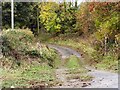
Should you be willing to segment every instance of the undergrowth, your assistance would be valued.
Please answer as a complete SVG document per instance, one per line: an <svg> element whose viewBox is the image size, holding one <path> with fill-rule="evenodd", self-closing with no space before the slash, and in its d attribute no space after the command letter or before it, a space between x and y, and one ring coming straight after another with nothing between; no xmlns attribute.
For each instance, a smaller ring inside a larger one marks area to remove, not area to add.
<svg viewBox="0 0 120 90"><path fill-rule="evenodd" d="M51 81L53 83L52 86L53 86L58 82L55 77L54 73L54 69L53 69L49 66L46 64L40 64L33 62L33 64L31 64L28 68L22 69L24 68L19 68L15 70L11 69L12 70L4 70L4 72L2 74L3 81L2 82L2 87L9 88L12 86L14 86L16 88L23 88L38 87L42 86L45 87L49 87L51 85Z"/></svg>
<svg viewBox="0 0 120 90"><path fill-rule="evenodd" d="M2 87L8 88L12 86L20 88L21 87L36 87L45 86L49 87L50 86L54 86L57 81L56 80L54 69L58 67L60 59L59 56L56 51L47 47L46 45L39 43L39 45L37 45L37 43L35 40L34 36L30 30L6 30L8 31L3 31L3 34L1 35L2 41L2 50L3 56L4 57L0 58L0 67L2 70L2 77L1 75L2 83Z"/></svg>
<svg viewBox="0 0 120 90"><path fill-rule="evenodd" d="M73 55L70 56L70 57L65 60L64 65L64 66L68 68L67 73L68 71L67 75L67 79L69 80L74 79L80 79L82 81L88 81L92 80L93 77L90 75L86 73L90 72L85 68L84 68L83 64L78 57L77 57Z"/></svg>
<svg viewBox="0 0 120 90"><path fill-rule="evenodd" d="M85 63L97 69L108 70L114 72L118 72L118 58L113 54L115 53L111 53L111 52L105 55L101 54L101 52L99 52L95 49L93 44L92 43L92 38L84 37L76 35L72 34L74 35L62 35L52 38L48 39L47 43L48 42L54 44L58 44L60 45L69 47L74 49L79 52L80 52L81 56L82 54L82 58L83 58Z"/></svg>

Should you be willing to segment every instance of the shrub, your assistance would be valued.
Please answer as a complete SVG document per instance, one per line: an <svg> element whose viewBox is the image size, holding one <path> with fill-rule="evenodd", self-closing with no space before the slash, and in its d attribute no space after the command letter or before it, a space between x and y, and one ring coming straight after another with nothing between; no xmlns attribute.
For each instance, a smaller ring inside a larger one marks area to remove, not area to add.
<svg viewBox="0 0 120 90"><path fill-rule="evenodd" d="M30 42L31 44L34 38L34 36L31 31L27 30L6 30L8 31L3 31L3 33L1 37L2 39L2 52L4 56L14 56L15 58L19 58L20 55L25 53L22 52L28 49L28 44L29 46Z"/></svg>
<svg viewBox="0 0 120 90"><path fill-rule="evenodd" d="M45 45L44 44L40 50L39 47L37 47L36 43L32 41L36 41L34 40L34 36L31 31L27 30L11 30L13 31L7 30L7 31L3 31L3 33L1 37L2 37L2 52L4 57L5 55L5 58L11 57L14 63L18 65L19 67L27 58L27 62L29 62L28 59L34 61L34 59L40 63L40 62L43 63L41 62L45 63L44 62L48 64L48 65L52 67L56 67L57 62L58 64L59 57L57 53L54 51L56 50L50 49Z"/></svg>
<svg viewBox="0 0 120 90"><path fill-rule="evenodd" d="M42 59L46 62L47 62L49 66L53 67L57 67L56 68L60 65L60 58L58 54L57 54L55 50L51 49L44 48L40 51L42 52L41 55Z"/></svg>
<svg viewBox="0 0 120 90"><path fill-rule="evenodd" d="M104 56L100 63L99 63L95 66L99 69L100 67L100 69L109 70L117 72L118 70L118 62L117 58L111 55L108 55Z"/></svg>
<svg viewBox="0 0 120 90"><path fill-rule="evenodd" d="M26 53L25 54L30 56L33 57L41 57L42 59L40 52L39 51L35 49L35 50L26 51Z"/></svg>
<svg viewBox="0 0 120 90"><path fill-rule="evenodd" d="M11 67L13 66L13 67L17 64L19 67L21 63L21 61L20 61L23 56L24 54L25 56L25 50L26 52L29 47L29 44L31 44L34 38L34 36L31 31L27 30L5 30L7 31L3 31L1 37L2 41L2 45L1 47L3 55L6 59L4 59L5 62L7 58L11 57L12 59L12 63L15 63L13 64L15 65L11 64L10 68ZM10 63L10 58L9 61Z"/></svg>

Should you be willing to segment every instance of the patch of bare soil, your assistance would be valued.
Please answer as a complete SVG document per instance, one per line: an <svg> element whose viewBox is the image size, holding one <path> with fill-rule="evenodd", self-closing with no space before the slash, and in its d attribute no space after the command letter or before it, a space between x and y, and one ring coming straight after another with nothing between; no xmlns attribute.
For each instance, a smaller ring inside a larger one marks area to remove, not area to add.
<svg viewBox="0 0 120 90"><path fill-rule="evenodd" d="M56 69L56 75L57 79L62 83L60 83L54 87L52 88L78 88L85 87L91 84L89 83L91 82L81 82L81 80L76 78L74 79L71 78L71 79L66 78L70 76L70 74L67 74L68 72L67 73L68 69L63 67L62 68Z"/></svg>

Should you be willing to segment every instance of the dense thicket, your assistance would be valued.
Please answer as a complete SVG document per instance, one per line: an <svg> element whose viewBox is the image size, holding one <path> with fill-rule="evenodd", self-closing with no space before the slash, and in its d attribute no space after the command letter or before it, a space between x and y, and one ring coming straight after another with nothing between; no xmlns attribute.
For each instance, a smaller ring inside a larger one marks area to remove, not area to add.
<svg viewBox="0 0 120 90"><path fill-rule="evenodd" d="M101 51L99 52L105 55L108 52L110 51L114 53L115 55L116 51L118 54L120 40L119 39L120 32L119 28L120 30L119 23L120 25L119 19L120 15L119 10L120 3L116 2L117 3L105 2L102 3L98 2L93 2L89 3L83 3L82 2L81 7L78 11L76 16L77 18L77 26L79 30L80 33L84 33L87 37L89 35L93 37L94 38L94 42L93 40L95 46L97 46L94 48Z"/></svg>
<svg viewBox="0 0 120 90"><path fill-rule="evenodd" d="M3 31L3 34L1 35L2 43L2 47L1 45L2 52L4 57L2 58L1 59L1 65L3 65L3 66L7 64L9 64L7 63L11 61L7 61L6 59L10 60L11 60L12 63L18 65L16 66L21 66L22 63L23 65L23 61L31 62L35 60L34 59L39 63L43 63L44 62L48 63L48 65L52 67L56 67L55 63L57 62L54 60L58 60L59 56L58 58L56 51L48 48L48 47L39 43L40 44L36 44L35 41L35 39L33 33L29 30L17 29L19 30L14 30L10 31L12 30ZM9 65L12 67L14 67L14 65ZM3 58L7 58L5 59Z"/></svg>
<svg viewBox="0 0 120 90"><path fill-rule="evenodd" d="M106 52L111 52L115 54L118 54L119 50L120 36L120 32L119 28L120 28L119 24L120 24L119 20L120 14L119 10L120 4L119 2L97 2L81 3L79 7L77 4L77 0L76 2L66 2L60 3L50 2L30 3L14 3L15 9L14 13L15 23L15 28L30 28L34 34L38 34L37 35L42 31L48 32L48 33L56 35L67 33L74 33L76 32L80 34L78 35L88 36L93 38L92 43L97 51L99 51L102 55L106 55L108 53ZM3 3L3 28L10 28L10 3Z"/></svg>
<svg viewBox="0 0 120 90"><path fill-rule="evenodd" d="M66 3L66 2L58 4L59 3L51 2L34 3L27 2L27 3L20 2L16 2L15 4L14 2L14 12L15 24L15 28L29 28L36 34L40 33L38 32L41 31L46 31L52 33L61 33L70 32L74 32L74 30L76 22L75 13L77 9L77 1L76 3L73 7L73 5L70 1L70 3ZM10 28L11 26L11 9L10 11L11 4L9 3L4 3L2 4L3 8L3 28ZM41 29L43 30L39 30L40 29Z"/></svg>
<svg viewBox="0 0 120 90"><path fill-rule="evenodd" d="M63 33L63 35L66 31L68 33L70 32L74 32L75 28L74 30L76 22L75 13L77 9L77 8L76 6L72 6L71 3L66 3L66 2L59 4L52 2L48 3L45 3L41 4L40 9L41 7L41 13L40 15L41 21L44 25L46 29L48 32L57 33Z"/></svg>
<svg viewBox="0 0 120 90"><path fill-rule="evenodd" d="M30 28L34 33L36 32L35 28L37 28L37 11L40 10L36 8L38 7L37 5L39 4L35 3L27 2L22 3L24 2L15 2L14 5L14 16L15 26L14 26L16 29L21 28L19 29ZM3 28L7 29L10 28L11 28L11 3L3 3L2 5L3 9L2 7L3 11L2 9L3 14L2 12L3 18L2 17L3 21L2 19L3 23Z"/></svg>

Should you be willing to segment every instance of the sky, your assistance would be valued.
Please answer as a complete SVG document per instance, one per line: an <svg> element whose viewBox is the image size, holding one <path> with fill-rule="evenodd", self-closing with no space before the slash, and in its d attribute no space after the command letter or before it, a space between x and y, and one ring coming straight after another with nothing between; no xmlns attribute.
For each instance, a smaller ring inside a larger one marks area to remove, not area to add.
<svg viewBox="0 0 120 90"><path fill-rule="evenodd" d="M65 2L70 2L70 1L74 2L75 0L14 0L16 3L16 1L19 2L28 2L33 1L31 2L44 1L51 1L60 2L67 1ZM7 2L11 2L11 0L0 0L0 1ZM85 0L77 0L78 1L78 5L79 4L83 1Z"/></svg>
<svg viewBox="0 0 120 90"><path fill-rule="evenodd" d="M73 1L72 2L77 1L75 0L65 0L67 2ZM77 0L79 4L81 2L84 0ZM60 1L64 1L64 0L57 0Z"/></svg>
<svg viewBox="0 0 120 90"><path fill-rule="evenodd" d="M76 0L54 0L56 2L64 2L62 1L71 2L69 1L74 2L76 1ZM78 5L83 1L85 0L77 0L78 2ZM54 1L52 0L50 0L52 1Z"/></svg>
<svg viewBox="0 0 120 90"><path fill-rule="evenodd" d="M84 0L78 0L78 4L79 4Z"/></svg>

